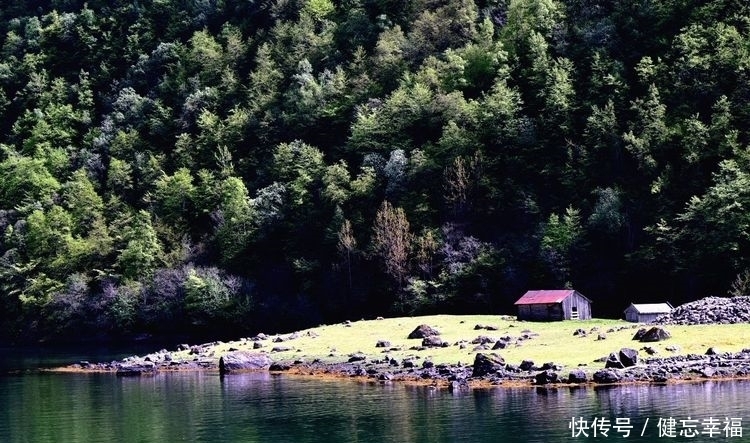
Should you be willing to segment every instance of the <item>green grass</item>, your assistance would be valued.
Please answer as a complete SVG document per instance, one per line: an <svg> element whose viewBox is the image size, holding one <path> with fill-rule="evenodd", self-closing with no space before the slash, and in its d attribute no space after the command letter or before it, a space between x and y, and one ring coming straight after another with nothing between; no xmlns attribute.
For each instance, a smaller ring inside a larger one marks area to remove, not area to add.
<svg viewBox="0 0 750 443"><path fill-rule="evenodd" d="M477 352L472 350L476 345L468 343L465 350L453 345L461 340L471 341L479 335L498 337L508 335L518 338L526 329L539 335L502 350L481 352L496 352L509 363L518 364L527 358L538 364L552 362L571 368L584 364L591 368L600 368L604 365L593 361L625 347L639 349L646 345L658 350L657 356L695 353L703 355L708 347L715 347L722 351L736 352L750 345L750 324L722 325L666 326L673 338L662 342L645 344L632 340L635 324L617 320L595 319L591 320L536 323L520 321L495 315L438 315L420 317L406 317L352 322L349 327L343 324L327 325L301 331L302 337L281 343L272 343L272 337L264 341L262 351L270 352L272 346L289 346L293 351L269 354L276 361L301 359L308 362L317 359L327 362L343 362L352 353L361 352L373 359L387 355L402 360L407 357L419 357L437 363L472 363ZM421 346L421 340L410 340L405 337L420 324L427 324L439 330L441 339L452 345L446 348L430 348L422 351L408 350L413 346ZM250 340L218 344L213 351L216 359L231 347L244 350L253 348ZM375 348L376 341L389 340L392 346L402 349L384 353L382 348ZM498 331L474 330L476 324L497 326ZM579 328L588 331L599 329L583 337L574 336L573 332ZM666 351L667 346L678 346L679 352ZM597 340L597 333L604 333L607 339ZM191 358L184 352L182 358ZM642 350L640 356L648 357ZM605 332L613 328L616 332Z"/></svg>

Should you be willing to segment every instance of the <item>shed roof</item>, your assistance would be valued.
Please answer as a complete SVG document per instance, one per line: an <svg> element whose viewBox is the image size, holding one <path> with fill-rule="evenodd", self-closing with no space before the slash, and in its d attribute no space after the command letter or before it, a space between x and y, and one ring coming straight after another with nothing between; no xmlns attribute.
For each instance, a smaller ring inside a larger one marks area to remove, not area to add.
<svg viewBox="0 0 750 443"><path fill-rule="evenodd" d="M535 290L527 291L519 300L515 302L515 305L546 304L555 303L559 303L577 291L569 289L567 290ZM589 301L586 297L584 297Z"/></svg>
<svg viewBox="0 0 750 443"><path fill-rule="evenodd" d="M638 304L632 303L626 310L626 311L631 308L635 309L637 313L644 314L655 314L670 313L673 308L668 302L664 303Z"/></svg>

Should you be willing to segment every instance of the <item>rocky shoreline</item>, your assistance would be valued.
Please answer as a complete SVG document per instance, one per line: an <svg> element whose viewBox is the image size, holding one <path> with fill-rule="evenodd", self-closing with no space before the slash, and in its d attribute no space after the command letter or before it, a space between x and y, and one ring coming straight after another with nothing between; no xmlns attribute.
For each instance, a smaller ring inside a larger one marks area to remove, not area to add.
<svg viewBox="0 0 750 443"><path fill-rule="evenodd" d="M264 371L321 377L353 378L375 382L400 382L426 384L451 389L468 389L472 387L570 385L589 384L602 385L632 383L664 383L701 380L750 378L750 348L736 353L720 353L711 348L703 355L694 354L641 358L641 351L648 355L651 347L646 346L640 349L623 348L597 360L598 368L588 365L576 368L566 368L553 362L537 363L526 359L517 365L508 363L499 354L478 352L472 364L434 364L430 359L417 356L400 360L385 354L375 357L359 353L349 354L346 361L336 362L272 359L273 352L229 348L219 356L214 351L219 341L198 346L180 345L174 353L164 350L144 356L133 356L122 360L105 363L81 362L54 370L61 372L109 372L121 376L147 376L166 371L213 371L223 376L252 371ZM249 343L260 343L270 338L262 335L245 340ZM644 329L637 332L634 338L644 338Z"/></svg>
<svg viewBox="0 0 750 443"><path fill-rule="evenodd" d="M173 351L162 350L145 356L134 356L106 363L81 362L56 370L66 372L110 372L120 376L138 376L151 375L164 371L216 371L222 376L251 371L264 371L321 377L353 378L375 382L408 382L458 389L493 386L530 386L591 384L600 385L632 383L664 383L703 380L750 378L750 348L735 353L721 352L709 347L703 354L676 355L680 348L674 345L662 346L671 356L658 356L653 343L671 338L664 325L689 325L731 323L750 323L750 297L719 298L709 297L677 307L672 313L657 320L658 326L623 325L603 332L595 327L588 331L578 328L571 334L579 340L591 336L600 343L607 338L607 334L622 334L633 328L640 328L631 339L638 349L623 347L593 361L570 368L551 362L524 360L519 364L508 363L499 353L505 349L522 347L530 340L536 341L539 334L527 329L497 337L485 336L486 331L499 331L499 327L477 324L472 330L481 334L472 340L445 341L437 330L426 324L419 325L406 336L406 346L403 341L395 346L388 340L373 340L374 352L341 354L332 349L326 357L314 358L302 357L299 339L320 339L315 330L272 336L261 334L229 343L214 342L196 346L180 345ZM469 351L473 362L449 364L433 361L424 351L447 347ZM349 329L355 325L347 321L336 327ZM514 318L501 316L499 320L512 322ZM515 325L511 322L505 330L511 330ZM411 346L415 341L421 345Z"/></svg>

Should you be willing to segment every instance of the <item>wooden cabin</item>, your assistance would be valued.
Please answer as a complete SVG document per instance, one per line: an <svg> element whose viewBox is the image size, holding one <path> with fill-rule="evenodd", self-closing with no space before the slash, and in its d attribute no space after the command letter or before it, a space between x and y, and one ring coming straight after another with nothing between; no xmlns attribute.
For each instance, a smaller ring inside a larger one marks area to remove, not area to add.
<svg viewBox="0 0 750 443"><path fill-rule="evenodd" d="M638 304L632 303L624 312L626 320L630 322L643 323L650 323L660 316L671 312L673 308L669 302L664 303Z"/></svg>
<svg viewBox="0 0 750 443"><path fill-rule="evenodd" d="M569 289L567 290L534 290L526 292L515 304L518 309L518 320L541 321L580 320L592 319L591 308L592 301L575 290Z"/></svg>

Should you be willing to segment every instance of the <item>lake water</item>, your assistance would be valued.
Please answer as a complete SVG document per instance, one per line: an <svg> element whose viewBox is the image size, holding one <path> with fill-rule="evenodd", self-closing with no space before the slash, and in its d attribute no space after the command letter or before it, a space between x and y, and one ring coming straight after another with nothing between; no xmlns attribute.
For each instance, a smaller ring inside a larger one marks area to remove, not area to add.
<svg viewBox="0 0 750 443"><path fill-rule="evenodd" d="M10 358L6 351L3 361L5 375L0 375L0 442L177 442L182 441L237 442L546 442L599 440L638 441L750 441L750 382L713 382L660 386L632 386L601 388L502 388L456 392L397 384L372 384L343 380L324 380L265 374L241 374L224 377L206 373L170 373L147 377L123 378L108 374L53 374L33 371L9 374L7 369L50 364L44 357ZM675 418L675 426L662 426L663 432L674 431L677 438L659 437L658 420ZM594 436L591 424L594 419L607 418L600 429L608 429L608 437ZM633 428L625 438L625 428L615 429L616 419L628 419ZM67 362L79 360L85 354L67 354ZM590 437L572 437L573 431L584 431ZM695 438L679 437L679 433L700 433ZM53 361L65 358L63 353L51 356ZM578 425L572 431L570 425L574 416ZM725 418L738 418L742 421L725 422Z"/></svg>

